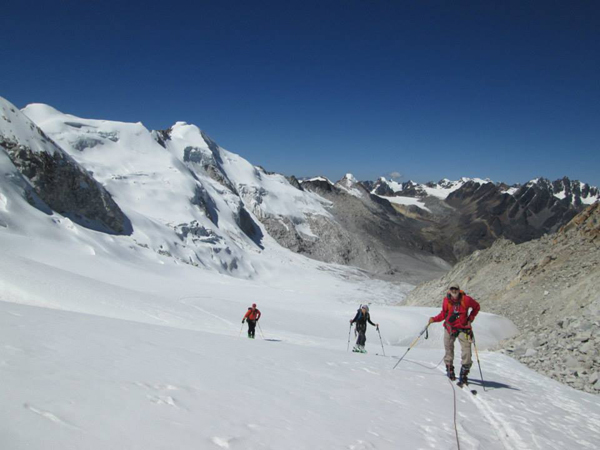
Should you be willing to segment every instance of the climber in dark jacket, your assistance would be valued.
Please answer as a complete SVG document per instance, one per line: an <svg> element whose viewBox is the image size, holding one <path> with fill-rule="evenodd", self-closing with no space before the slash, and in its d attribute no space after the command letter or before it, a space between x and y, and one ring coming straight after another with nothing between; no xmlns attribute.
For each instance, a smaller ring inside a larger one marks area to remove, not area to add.
<svg viewBox="0 0 600 450"><path fill-rule="evenodd" d="M350 323L356 323L355 331L358 336L357 339L356 344L353 349L354 352L366 353L365 347L366 339L366 334L367 322L369 322L372 326L376 326L378 330L379 325L372 322L370 318L369 307L366 305L362 305L358 311L354 319L350 320Z"/></svg>

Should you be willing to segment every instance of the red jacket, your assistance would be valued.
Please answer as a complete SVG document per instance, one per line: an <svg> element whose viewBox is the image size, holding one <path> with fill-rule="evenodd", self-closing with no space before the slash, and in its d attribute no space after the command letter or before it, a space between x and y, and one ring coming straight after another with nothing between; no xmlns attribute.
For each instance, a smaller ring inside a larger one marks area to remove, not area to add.
<svg viewBox="0 0 600 450"><path fill-rule="evenodd" d="M460 329L469 329L472 327L466 322L473 322L480 309L479 303L472 298L461 291L459 296L455 302L448 296L445 297L443 301L442 310L439 314L432 318L435 323L444 320L444 326L449 333L452 333ZM469 309L471 310L469 314Z"/></svg>
<svg viewBox="0 0 600 450"><path fill-rule="evenodd" d="M254 308L256 309L249 308L244 317L244 319L251 320L257 320L260 318L261 314L261 313L258 309Z"/></svg>

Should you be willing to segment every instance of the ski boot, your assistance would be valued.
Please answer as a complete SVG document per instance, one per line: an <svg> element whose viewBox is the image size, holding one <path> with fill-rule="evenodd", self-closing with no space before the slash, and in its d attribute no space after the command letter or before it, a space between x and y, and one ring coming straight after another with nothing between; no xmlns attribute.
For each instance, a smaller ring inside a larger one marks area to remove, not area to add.
<svg viewBox="0 0 600 450"><path fill-rule="evenodd" d="M363 353L367 353L367 352L364 346L360 346L360 352Z"/></svg>
<svg viewBox="0 0 600 450"><path fill-rule="evenodd" d="M459 380L458 384L462 386L463 385L468 385L468 374L470 370L470 366L462 366L460 371Z"/></svg>
<svg viewBox="0 0 600 450"><path fill-rule="evenodd" d="M352 352L360 352L360 350L358 345L357 345L353 347Z"/></svg>
<svg viewBox="0 0 600 450"><path fill-rule="evenodd" d="M454 370L454 366L452 365L446 365L446 372L449 379L453 381L456 380L455 372Z"/></svg>

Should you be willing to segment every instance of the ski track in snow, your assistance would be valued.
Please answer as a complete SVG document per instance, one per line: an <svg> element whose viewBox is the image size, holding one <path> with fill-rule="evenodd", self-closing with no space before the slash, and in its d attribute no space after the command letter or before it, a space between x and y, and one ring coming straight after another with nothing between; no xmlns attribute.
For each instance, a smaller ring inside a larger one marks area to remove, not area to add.
<svg viewBox="0 0 600 450"><path fill-rule="evenodd" d="M25 403L23 406L28 410L54 423L71 428L71 429L80 430L80 428L60 418L54 414L48 411L44 411L33 406L29 404Z"/></svg>
<svg viewBox="0 0 600 450"><path fill-rule="evenodd" d="M493 429L506 450L528 450L531 448L526 444L524 443L519 435L512 427L508 421L504 420L501 414L496 412L483 400L468 393L471 400L477 407L482 414Z"/></svg>

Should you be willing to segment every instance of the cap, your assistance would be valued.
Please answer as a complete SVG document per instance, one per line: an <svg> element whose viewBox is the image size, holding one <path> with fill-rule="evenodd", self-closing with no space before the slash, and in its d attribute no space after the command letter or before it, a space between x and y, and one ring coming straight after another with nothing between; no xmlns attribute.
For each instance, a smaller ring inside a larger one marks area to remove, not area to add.
<svg viewBox="0 0 600 450"><path fill-rule="evenodd" d="M454 282L449 285L449 289L455 289L459 290L460 288L458 283Z"/></svg>
<svg viewBox="0 0 600 450"><path fill-rule="evenodd" d="M369 311L369 309L368 305L362 305L361 308L366 309L364 310Z"/></svg>
<svg viewBox="0 0 600 450"><path fill-rule="evenodd" d="M252 306L253 307L255 308L257 306L256 303L253 303Z"/></svg>

